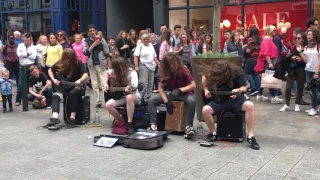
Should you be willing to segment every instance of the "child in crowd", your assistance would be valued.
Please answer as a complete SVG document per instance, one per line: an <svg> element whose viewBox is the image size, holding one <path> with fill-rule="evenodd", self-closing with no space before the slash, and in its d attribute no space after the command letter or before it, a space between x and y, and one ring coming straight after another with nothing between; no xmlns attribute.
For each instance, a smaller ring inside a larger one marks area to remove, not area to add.
<svg viewBox="0 0 320 180"><path fill-rule="evenodd" d="M6 113L6 104L8 100L9 107L9 111L11 112L13 111L12 106L12 97L14 94L13 86L13 82L10 78L9 80L9 71L5 69L5 70L2 71L2 78L0 80L0 90L2 95L3 101L2 100L3 106L3 113Z"/></svg>

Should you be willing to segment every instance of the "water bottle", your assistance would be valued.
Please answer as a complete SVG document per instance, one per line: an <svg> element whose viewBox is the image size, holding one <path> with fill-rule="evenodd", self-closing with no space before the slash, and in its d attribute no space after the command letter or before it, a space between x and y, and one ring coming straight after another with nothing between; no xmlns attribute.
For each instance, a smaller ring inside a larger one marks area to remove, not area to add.
<svg viewBox="0 0 320 180"><path fill-rule="evenodd" d="M95 116L95 123L97 124L101 124L100 120L100 116L98 112L99 111L96 111Z"/></svg>
<svg viewBox="0 0 320 180"><path fill-rule="evenodd" d="M203 129L202 122L198 122L197 129L197 135L202 136L203 134Z"/></svg>

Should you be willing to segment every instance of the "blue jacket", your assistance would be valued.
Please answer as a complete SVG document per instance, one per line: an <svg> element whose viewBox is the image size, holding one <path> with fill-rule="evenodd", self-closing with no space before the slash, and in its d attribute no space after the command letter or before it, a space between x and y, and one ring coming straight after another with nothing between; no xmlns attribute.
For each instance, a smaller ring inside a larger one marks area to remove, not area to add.
<svg viewBox="0 0 320 180"><path fill-rule="evenodd" d="M1 78L0 81L0 91L2 95L11 95L12 93L13 81L11 79L5 80Z"/></svg>

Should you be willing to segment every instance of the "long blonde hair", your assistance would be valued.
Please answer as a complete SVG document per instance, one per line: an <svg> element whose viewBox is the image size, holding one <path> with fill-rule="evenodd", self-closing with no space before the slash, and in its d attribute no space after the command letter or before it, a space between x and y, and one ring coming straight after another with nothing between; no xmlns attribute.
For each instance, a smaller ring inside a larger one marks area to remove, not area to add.
<svg viewBox="0 0 320 180"><path fill-rule="evenodd" d="M37 44L41 44L41 38L45 37L46 39L47 37L47 42L46 46L48 43L48 37L44 35L40 35L38 39Z"/></svg>

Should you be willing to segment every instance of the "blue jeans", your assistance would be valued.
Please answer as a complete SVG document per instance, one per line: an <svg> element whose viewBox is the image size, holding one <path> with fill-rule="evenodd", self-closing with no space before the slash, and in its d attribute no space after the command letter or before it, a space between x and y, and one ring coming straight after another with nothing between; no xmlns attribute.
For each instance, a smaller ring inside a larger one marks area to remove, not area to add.
<svg viewBox="0 0 320 180"><path fill-rule="evenodd" d="M44 90L42 95L46 97L47 108L48 107L50 107L52 102L52 88L53 87L49 86ZM28 94L28 101L33 101L35 98L36 97L30 94Z"/></svg>
<svg viewBox="0 0 320 180"><path fill-rule="evenodd" d="M318 104L317 103L317 92L316 87L312 87L310 96L311 98L311 102L312 108L316 109ZM305 73L306 81L309 82L311 78L313 78L315 72L305 71Z"/></svg>
<svg viewBox="0 0 320 180"><path fill-rule="evenodd" d="M297 90L297 82L295 80L292 88L292 91L291 92L295 94L296 94Z"/></svg>
<svg viewBox="0 0 320 180"><path fill-rule="evenodd" d="M260 78L259 74L254 71L254 69L257 63L257 60L247 60L244 68L244 73L246 77L250 84L250 88L252 89L256 89L258 90L260 89L259 85L261 84L260 79Z"/></svg>

